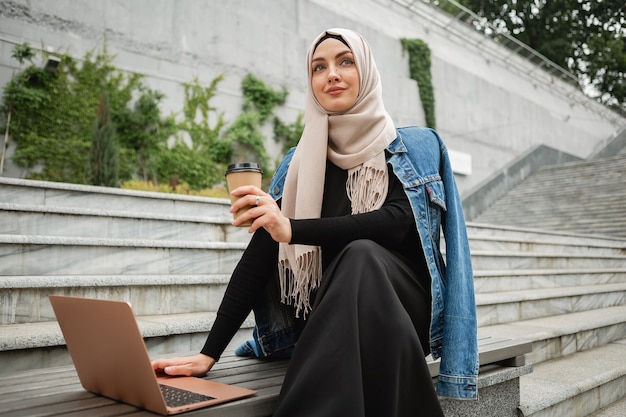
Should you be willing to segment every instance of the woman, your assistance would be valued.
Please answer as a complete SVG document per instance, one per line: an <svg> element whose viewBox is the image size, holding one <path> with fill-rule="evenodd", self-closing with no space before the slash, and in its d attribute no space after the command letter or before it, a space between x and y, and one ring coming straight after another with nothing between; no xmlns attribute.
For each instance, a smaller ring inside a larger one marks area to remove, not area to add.
<svg viewBox="0 0 626 417"><path fill-rule="evenodd" d="M236 226L254 218L250 231L255 234L234 271L214 325L200 354L194 356L155 361L152 367L172 375L202 375L209 371L252 308L255 313L256 325L253 339L236 350L238 355L291 358L274 416L443 416L425 360L426 353L442 358L436 392L442 397L476 398L478 365L475 310L471 263L462 209L444 144L432 130L415 127L396 129L383 104L380 77L367 42L359 34L345 29L331 29L319 35L308 50L307 65L310 84L306 94L305 129L297 147L288 153L274 175L268 194L255 187L240 187L232 193L242 197L231 208L232 213L247 205L255 206L232 223ZM441 224L446 242L446 264L439 249Z"/></svg>

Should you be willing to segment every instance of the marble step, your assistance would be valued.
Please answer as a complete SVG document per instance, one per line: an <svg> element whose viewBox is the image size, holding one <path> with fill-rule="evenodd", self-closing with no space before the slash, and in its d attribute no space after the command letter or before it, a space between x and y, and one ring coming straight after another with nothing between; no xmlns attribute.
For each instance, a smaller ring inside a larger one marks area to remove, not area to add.
<svg viewBox="0 0 626 417"><path fill-rule="evenodd" d="M47 322L4 325L0 326L0 361L3 365L0 369L0 373L46 368L55 366L72 365L71 359L67 351L61 331L56 321ZM137 320L149 353L151 357L179 354L183 352L197 352L201 349L210 330L215 320L215 312L202 312L182 314L137 315ZM253 317L249 316L245 321L228 346L230 350L249 338L254 324Z"/></svg>
<svg viewBox="0 0 626 417"><path fill-rule="evenodd" d="M626 154L622 153L615 155L585 160L580 160L560 163L555 165L546 166L540 169L540 172L553 175L562 175L571 180L573 178L585 176L592 178L598 175L598 171L605 167L610 168L610 172L617 168L621 167L626 158Z"/></svg>
<svg viewBox="0 0 626 417"><path fill-rule="evenodd" d="M139 274L143 275L188 274L224 274L231 273L247 244L242 242L202 242L90 238L72 238L40 236L0 235L0 276L69 275L100 275Z"/></svg>
<svg viewBox="0 0 626 417"><path fill-rule="evenodd" d="M230 273L239 259L247 244L243 242L212 242L145 240L43 236L0 235L0 275L63 275L140 274L211 273ZM478 270L579 269L621 268L626 266L626 255L599 255L548 253L534 254L530 253L487 251L472 251L473 269Z"/></svg>
<svg viewBox="0 0 626 417"><path fill-rule="evenodd" d="M602 185L598 183L597 178L588 178L595 183L585 192L581 192L581 187L587 187L589 184L577 183L568 183L562 178L547 178L542 181L536 181L531 178L511 190L503 201L511 201L515 198L523 198L524 203L531 203L535 201L550 201L553 203L562 201L566 205L577 207L576 201L585 204L595 201L596 204L608 206L605 202L613 202L617 201L625 195L624 189L620 187L620 180L626 179L626 175L622 174L613 178L615 182L611 183L609 178L603 179ZM559 201L554 199L559 197Z"/></svg>
<svg viewBox="0 0 626 417"><path fill-rule="evenodd" d="M231 218L227 210L219 217L195 216L179 216L131 211L127 211L65 207L52 207L7 203L0 203L0 210L3 214L0 218L0 234L114 238L127 239L149 239L215 241L249 241L250 236L245 228L235 228L230 225ZM571 236L557 237L548 234L530 233L518 233L516 237L513 232L500 230L498 234L489 236L476 232L476 228L470 228L468 232L473 250L491 250L556 252L614 254L626 254L626 240L614 242L606 240L602 241Z"/></svg>
<svg viewBox="0 0 626 417"><path fill-rule="evenodd" d="M492 216L485 220L497 224L514 224L520 226L535 226L544 228L547 230L574 230L582 232L586 231L592 233L600 235L611 235L624 238L624 236L615 234L623 232L626 222L626 210L620 213L614 213L606 215L599 214L594 214L593 218L582 218L588 214L583 213L575 214L561 213L557 216L553 218L548 217L546 213L535 212L526 214L524 219L511 221L510 219L517 217L520 213L506 212L503 210L499 216ZM594 210L591 207L589 211Z"/></svg>
<svg viewBox="0 0 626 417"><path fill-rule="evenodd" d="M603 245L579 242L572 239L568 242L563 242L559 240L536 240L528 238L515 238L501 235L499 236L487 237L469 236L470 245L471 251L493 251L516 252L541 253L579 254L586 255L626 255L626 242L622 245L603 244Z"/></svg>
<svg viewBox="0 0 626 417"><path fill-rule="evenodd" d="M537 224L541 224L547 220L555 221L564 216L564 220L575 220L592 222L596 219L604 219L613 216L613 220L619 222L623 219L622 215L626 212L626 208L622 203L626 197L624 195L611 198L607 198L599 196L594 196L594 199L587 201L582 201L575 196L576 200L569 202L565 201L555 206L550 204L554 196L546 196L545 199L536 199L536 201L525 201L524 207L519 207L519 198L512 199L511 201L501 201L496 204L498 209L480 216L479 219L500 218L510 215L517 216L510 219L515 222L524 221L528 223L537 222ZM567 199L570 197L563 197ZM602 200L595 200L599 198ZM516 207L516 200L518 203Z"/></svg>
<svg viewBox="0 0 626 417"><path fill-rule="evenodd" d="M522 183L519 187L512 189L500 202L500 206L507 202L510 206L516 201L524 201L524 206L519 208L529 209L537 202L548 203L552 207L571 207L575 209L586 205L590 206L594 204L599 207L604 207L611 209L620 210L622 206L612 204L620 201L626 194L618 181L611 184L603 180L604 185L600 186L596 183L589 192L581 192L581 184L568 184L555 182L559 180L550 179L542 182L536 182L530 181ZM542 204L541 207L547 210L548 204ZM621 177L622 181L626 176ZM550 185L550 181L554 182Z"/></svg>
<svg viewBox="0 0 626 417"><path fill-rule="evenodd" d="M496 251L476 250L471 252L473 268L475 270L514 270L521 269L525 270L534 269L578 269L585 268L589 269L612 268L622 268L626 267L626 255L602 255L567 253L551 253L545 252L539 253L535 253L508 251Z"/></svg>
<svg viewBox="0 0 626 417"><path fill-rule="evenodd" d="M152 213L160 215L185 216L197 216L220 217L228 213L230 202L225 199L163 193L138 191L115 188L19 179L0 177L0 203L8 203L24 205L35 205L50 208L55 208L103 209L117 211L132 211L140 213Z"/></svg>
<svg viewBox="0 0 626 417"><path fill-rule="evenodd" d="M496 334L500 337L509 337L524 338L533 342L533 352L527 354L527 361L535 364L578 351L610 343L626 336L626 307L614 307L604 310L602 315L594 311L588 315L574 314L540 320L532 320L512 325L487 326L479 328L479 336L488 336ZM33 369L70 363L61 340L59 326L53 321L49 322L6 325L0 327L0 362L11 364L2 371ZM139 315L138 320L151 354L158 355L197 350L202 344L214 318L214 313L208 312L199 313L144 316ZM235 346L250 335L253 319L249 316L231 346Z"/></svg>
<svg viewBox="0 0 626 417"><path fill-rule="evenodd" d="M492 237L510 239L525 240L539 242L561 243L565 245L586 245L602 247L616 247L626 251L626 238L620 238L608 235L598 235L586 233L577 233L562 231L545 229L491 224L472 222L468 222L466 226L469 238Z"/></svg>
<svg viewBox="0 0 626 417"><path fill-rule="evenodd" d="M586 177L577 177L574 181L566 176L546 175L542 172L532 175L511 190L509 196L513 196L524 197L528 199L534 199L549 196L560 196L576 197L587 200L594 196L609 197L624 196L623 188L619 188L620 180L626 179L626 173L622 165L621 172L613 174L596 172L595 175L590 175ZM600 175L604 176L601 182L597 180ZM626 161L621 163L626 166Z"/></svg>
<svg viewBox="0 0 626 417"><path fill-rule="evenodd" d="M520 400L519 415L525 417L587 417L599 410L623 399L626 394L626 340L622 339L602 346L534 365L533 372L520 378Z"/></svg>
<svg viewBox="0 0 626 417"><path fill-rule="evenodd" d="M618 213L611 213L603 214L597 211L598 207L589 207L586 213L581 212L571 213L562 207L560 211L555 213L551 211L543 212L537 210L522 212L514 208L509 209L505 207L498 210L497 214L485 215L477 220L494 224L503 224L514 225L520 227L539 227L548 230L553 230L574 231L580 233L588 233L596 235L609 235L621 238L626 238L626 209Z"/></svg>
<svg viewBox="0 0 626 417"><path fill-rule="evenodd" d="M587 224L578 223L574 220L563 221L561 216L560 218L554 221L545 221L540 224L536 222L527 222L529 223L516 222L516 225L521 226L540 226L545 228L548 230L566 230L587 231L590 233L601 235L611 235L617 238L626 239L626 220L616 221L612 219L602 223L598 222ZM497 219L489 219L494 223L511 223L507 218ZM622 217L626 218L626 212Z"/></svg>
<svg viewBox="0 0 626 417"><path fill-rule="evenodd" d="M600 219L620 222L626 210L622 203L626 196L620 196L608 201L604 200L600 203L593 200L588 202L576 200L576 204L569 205L566 203L559 204L558 207L550 206L543 201L527 202L528 206L521 208L515 206L515 199L507 204L501 202L497 212L491 213L489 217L496 218L502 218L510 214L517 215L516 221L526 220L527 221L535 221L539 224L543 224L547 220L556 221L560 219L565 221L574 220L581 222L593 223ZM597 211L591 217L589 214L591 210Z"/></svg>
<svg viewBox="0 0 626 417"><path fill-rule="evenodd" d="M591 233L597 235L610 235L626 239L626 190L623 185L626 180L626 158L623 154L612 158L584 161L568 164L560 164L539 170L514 187L477 217L475 221L482 223L515 225L519 227L529 227L556 230L567 230L579 233ZM599 183L597 178L604 178Z"/></svg>
<svg viewBox="0 0 626 417"><path fill-rule="evenodd" d="M501 218L510 214L516 215L515 221L536 221L539 225L547 221L569 221L573 220L581 222L594 223L599 220L603 221L612 220L616 222L621 222L626 211L626 207L623 206L623 202L626 196L624 195L609 200L600 196L602 203L596 200L584 201L576 200L577 204L564 202L555 207L549 205L549 197L546 197L546 201L527 202L529 205L523 208L515 207L515 199L509 203L501 202L498 211L491 213L489 217Z"/></svg>
<svg viewBox="0 0 626 417"><path fill-rule="evenodd" d="M524 181L513 188L510 194L523 195L530 197L542 194L561 195L566 194L587 197L594 195L617 194L623 194L623 189L619 187L619 180L626 178L626 158L622 158L615 164L599 164L594 171L580 172L580 167L575 167L570 171L565 170L560 172L545 170L540 170L527 177ZM602 177L602 181L597 180Z"/></svg>
<svg viewBox="0 0 626 417"><path fill-rule="evenodd" d="M622 417L626 416L626 394L625 392L625 396L619 400L607 406L606 406L590 415L586 417Z"/></svg>
<svg viewBox="0 0 626 417"><path fill-rule="evenodd" d="M132 302L138 314L167 314L214 310L218 307L231 274L180 274L176 275L72 275L0 276L0 298L2 305L0 324L22 323L44 321L54 319L46 296L50 294L70 295L101 298L121 298ZM546 276L540 276L538 272L533 272L528 279L531 286L538 282L547 284L511 291L507 289L507 283L521 281L517 276L499 276L501 282L499 292L483 292L477 290L476 298L479 325L488 325L573 311L599 308L625 302L626 270L616 272L577 274L564 273L564 277L577 280L557 282L551 279L552 273L546 270ZM591 284L583 280L588 275L600 281ZM476 278L476 285L479 289L482 278Z"/></svg>
<svg viewBox="0 0 626 417"><path fill-rule="evenodd" d="M231 226L231 216L226 210L219 217L200 216L188 216L113 210L66 207L52 207L7 203L0 203L0 234L12 235L53 236L155 240L172 240L240 242L248 242L250 238L246 228L238 228Z"/></svg>
<svg viewBox="0 0 626 417"><path fill-rule="evenodd" d="M581 286L546 288L515 291L506 291L495 293L480 293L476 294L478 325L484 326L521 321L570 313L581 312L609 307L626 305L626 283L617 283L613 284L601 284L589 286Z"/></svg>
<svg viewBox="0 0 626 417"><path fill-rule="evenodd" d="M52 294L108 299L121 299L131 303L137 315L182 314L209 311L216 311L220 304L225 290L230 278L230 274L204 274L188 275L96 275L74 276L0 276L0 324L32 323L56 320L47 297Z"/></svg>
<svg viewBox="0 0 626 417"><path fill-rule="evenodd" d="M499 292L528 290L546 288L585 286L604 284L626 283L626 268L593 269L533 270L512 270L474 271L475 290L477 294L482 294Z"/></svg>
<svg viewBox="0 0 626 417"><path fill-rule="evenodd" d="M479 337L501 337L517 339L524 339L533 343L533 350L525 355L527 363L536 364L569 355L576 352L584 351L605 345L626 338L626 305L619 305L600 309L571 313L488 326L480 326L478 331Z"/></svg>

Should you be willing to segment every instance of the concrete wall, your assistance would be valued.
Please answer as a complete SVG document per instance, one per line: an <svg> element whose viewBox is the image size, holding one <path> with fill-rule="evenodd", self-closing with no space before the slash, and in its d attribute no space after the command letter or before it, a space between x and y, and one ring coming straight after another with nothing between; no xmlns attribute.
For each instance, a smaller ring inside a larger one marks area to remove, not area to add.
<svg viewBox="0 0 626 417"><path fill-rule="evenodd" d="M17 64L10 56L14 44L27 41L33 46L69 53L78 58L83 57L86 51L101 48L105 39L109 52L115 55L115 65L122 69L146 74L148 84L166 95L164 114L181 111L183 101L182 83L196 78L207 83L222 72L226 75L213 102L231 122L241 110L240 81L249 72L276 88L284 86L290 91L287 104L278 110L278 116L291 123L302 110L305 84L304 58L307 47L314 36L329 27L348 27L360 32L369 40L382 75L386 106L398 126L425 123L416 83L409 78L407 58L401 48L399 38L419 38L428 43L432 51L432 67L436 104L437 128L450 149L471 155L472 174L456 178L462 194L466 192L530 149L542 144L581 158L588 157L609 143L626 121L612 122L601 116L595 104L581 105L539 81L545 76L540 71L528 76L533 67L504 49L418 1L411 12L396 0L274 0L267 1L222 0L100 0L0 0L0 87L8 81ZM278 146L270 139L267 144L273 156L279 153ZM4 175L21 176L21 172L12 167ZM581 94L570 88L572 96L580 102Z"/></svg>

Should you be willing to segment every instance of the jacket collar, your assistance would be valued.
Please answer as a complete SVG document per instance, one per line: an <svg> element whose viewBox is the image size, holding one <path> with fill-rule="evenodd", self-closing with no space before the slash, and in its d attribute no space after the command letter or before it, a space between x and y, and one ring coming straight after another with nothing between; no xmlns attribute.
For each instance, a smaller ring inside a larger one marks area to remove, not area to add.
<svg viewBox="0 0 626 417"><path fill-rule="evenodd" d="M402 153L406 153L407 149L403 141L401 133L397 130L397 135L395 139L388 145L387 150L389 153L393 154Z"/></svg>

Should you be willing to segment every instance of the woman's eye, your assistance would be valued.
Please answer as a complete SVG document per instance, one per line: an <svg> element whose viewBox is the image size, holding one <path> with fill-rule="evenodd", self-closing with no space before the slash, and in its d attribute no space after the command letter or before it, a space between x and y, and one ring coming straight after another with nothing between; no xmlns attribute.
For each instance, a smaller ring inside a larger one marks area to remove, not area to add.
<svg viewBox="0 0 626 417"><path fill-rule="evenodd" d="M313 72L317 72L323 70L324 68L324 66L320 64L313 66Z"/></svg>
<svg viewBox="0 0 626 417"><path fill-rule="evenodd" d="M341 63L342 66L346 66L354 64L354 61L352 59L346 58L342 60Z"/></svg>

